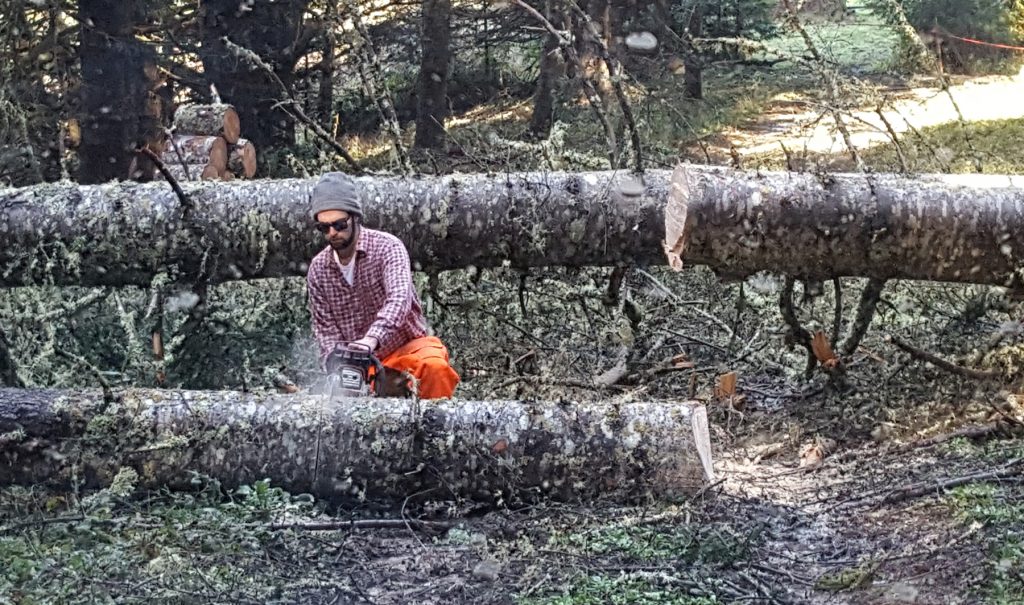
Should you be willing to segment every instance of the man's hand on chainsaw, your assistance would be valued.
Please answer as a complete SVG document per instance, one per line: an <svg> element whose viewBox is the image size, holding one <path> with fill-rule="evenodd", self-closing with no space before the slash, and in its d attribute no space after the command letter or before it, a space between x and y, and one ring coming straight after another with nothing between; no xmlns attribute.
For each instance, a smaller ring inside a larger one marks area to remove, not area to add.
<svg viewBox="0 0 1024 605"><path fill-rule="evenodd" d="M365 337L358 340L347 343L341 343L337 344L332 352L327 357L324 364L324 368L328 374L334 374L342 364L342 361L347 351L353 351L362 352L368 349L370 353L374 352L379 344L376 338L372 337Z"/></svg>
<svg viewBox="0 0 1024 605"><path fill-rule="evenodd" d="M373 337L367 336L352 342L350 345L356 347L362 347L364 346L368 348L370 352L375 352L379 344L377 339Z"/></svg>

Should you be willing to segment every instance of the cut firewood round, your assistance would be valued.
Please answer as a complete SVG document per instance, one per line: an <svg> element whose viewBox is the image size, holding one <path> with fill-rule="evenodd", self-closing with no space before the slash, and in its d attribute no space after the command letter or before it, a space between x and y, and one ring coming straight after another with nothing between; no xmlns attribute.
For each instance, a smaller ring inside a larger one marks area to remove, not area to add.
<svg viewBox="0 0 1024 605"><path fill-rule="evenodd" d="M222 137L204 136L179 135L174 137L174 144L181 155L181 159L188 164L198 164L202 165L209 164L215 167L218 174L227 168L228 156L228 148L226 140ZM163 155L173 163L177 158L177 152L172 148Z"/></svg>
<svg viewBox="0 0 1024 605"><path fill-rule="evenodd" d="M255 175L257 168L257 159L255 146L249 141L245 139L240 139L237 144L233 146L230 152L228 164L228 168L236 176L244 178L251 178Z"/></svg>
<svg viewBox="0 0 1024 605"><path fill-rule="evenodd" d="M236 111L231 105L223 104L201 105L189 105L181 105L175 113L174 122L174 128L176 133L212 136L222 136L229 145L234 145L239 141L241 130L240 120Z"/></svg>
<svg viewBox="0 0 1024 605"><path fill-rule="evenodd" d="M207 170L208 164L188 164L187 168L181 164L172 160L165 154L162 159L165 167L176 180L180 182L189 181L197 181L201 179L204 172ZM161 178L158 174L157 179Z"/></svg>

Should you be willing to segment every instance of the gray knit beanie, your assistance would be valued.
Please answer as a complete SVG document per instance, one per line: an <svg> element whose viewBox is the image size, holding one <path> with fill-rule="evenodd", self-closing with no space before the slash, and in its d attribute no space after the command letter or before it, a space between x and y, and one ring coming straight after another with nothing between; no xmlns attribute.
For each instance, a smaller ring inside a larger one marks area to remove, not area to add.
<svg viewBox="0 0 1024 605"><path fill-rule="evenodd" d="M363 213L360 188L357 182L347 174L339 172L324 173L313 189L311 197L311 215L315 222L318 213L328 210L340 210L361 216Z"/></svg>

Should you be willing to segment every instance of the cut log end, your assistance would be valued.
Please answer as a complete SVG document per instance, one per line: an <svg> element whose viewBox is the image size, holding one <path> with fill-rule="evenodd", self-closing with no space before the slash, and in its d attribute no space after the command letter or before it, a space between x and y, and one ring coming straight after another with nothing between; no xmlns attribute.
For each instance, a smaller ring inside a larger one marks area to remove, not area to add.
<svg viewBox="0 0 1024 605"><path fill-rule="evenodd" d="M665 239L663 243L663 247L669 266L676 271L683 269L683 262L682 258L686 250L689 237L689 232L692 228L692 221L688 225L689 206L692 196L693 186L692 179L697 177L692 174L686 164L678 166L673 172L670 181L668 198L665 209Z"/></svg>
<svg viewBox="0 0 1024 605"><path fill-rule="evenodd" d="M245 139L241 139L231 149L228 165L229 170L239 177L249 179L255 176L257 169L257 158L255 146L249 141Z"/></svg>

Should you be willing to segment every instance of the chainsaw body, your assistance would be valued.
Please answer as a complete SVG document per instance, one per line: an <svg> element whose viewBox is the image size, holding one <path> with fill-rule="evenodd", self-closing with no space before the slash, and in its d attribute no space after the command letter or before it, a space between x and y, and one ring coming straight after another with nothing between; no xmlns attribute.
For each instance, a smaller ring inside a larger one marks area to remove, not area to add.
<svg viewBox="0 0 1024 605"><path fill-rule="evenodd" d="M384 373L383 366L368 346L351 343L343 343L336 346L334 350L328 357L326 367L330 380L334 381L334 392L338 395L346 397L363 397L380 394L380 387L382 383L379 379ZM372 366L375 370L375 374L371 379L370 372Z"/></svg>

